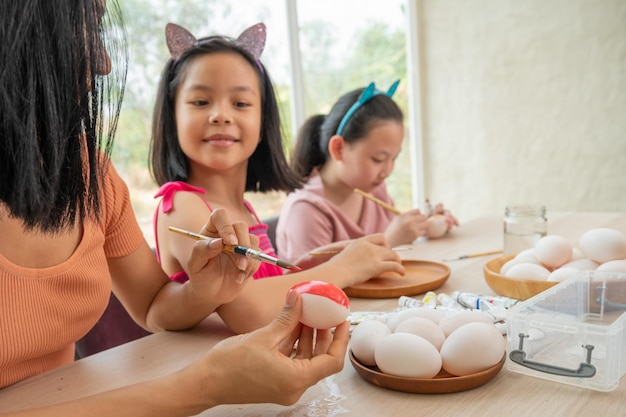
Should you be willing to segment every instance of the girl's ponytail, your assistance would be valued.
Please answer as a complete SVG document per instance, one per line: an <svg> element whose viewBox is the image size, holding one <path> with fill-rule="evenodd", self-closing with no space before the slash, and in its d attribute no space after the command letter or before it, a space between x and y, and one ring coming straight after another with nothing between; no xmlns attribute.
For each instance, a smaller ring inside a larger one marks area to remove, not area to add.
<svg viewBox="0 0 626 417"><path fill-rule="evenodd" d="M328 155L327 140L323 147L321 143L321 127L326 117L324 114L318 114L307 119L298 132L298 136L291 162L291 166L294 172L303 179L309 176L314 168L321 166L325 163Z"/></svg>

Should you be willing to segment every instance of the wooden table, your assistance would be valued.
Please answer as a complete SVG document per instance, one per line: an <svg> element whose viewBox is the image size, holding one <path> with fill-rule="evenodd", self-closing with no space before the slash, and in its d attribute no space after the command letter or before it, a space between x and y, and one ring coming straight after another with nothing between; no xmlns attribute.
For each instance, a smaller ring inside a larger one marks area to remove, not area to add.
<svg viewBox="0 0 626 417"><path fill-rule="evenodd" d="M372 385L361 378L347 359L343 371L322 381L307 391L298 403L290 407L265 404L221 406L205 412L201 416L316 416L407 416L411 415L480 417L502 415L507 417L526 416L616 416L626 414L626 382L608 394L549 381L512 372L504 368L493 380L482 386L471 390L452 394L422 395L392 391ZM232 333L217 318L211 317L194 330L185 332L163 332L120 346L26 380L0 391L0 410L7 411L31 406L48 404L91 394L156 377L176 370L198 358L213 345ZM466 223L444 238L414 245L414 250L401 253L404 258L440 261L445 258L502 248L502 216L489 216ZM549 216L549 234L558 234L575 242L583 232L596 227L610 227L626 232L626 213L558 213ZM482 266L492 257L481 257L449 262L452 272L450 278L437 292L467 291L494 295L484 281ZM352 299L351 311L391 311L397 307L397 299Z"/></svg>

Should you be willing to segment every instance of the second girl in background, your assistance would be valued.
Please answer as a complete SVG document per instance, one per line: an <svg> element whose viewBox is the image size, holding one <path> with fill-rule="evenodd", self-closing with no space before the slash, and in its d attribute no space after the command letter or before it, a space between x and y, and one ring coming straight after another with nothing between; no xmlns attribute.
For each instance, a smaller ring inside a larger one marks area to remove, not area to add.
<svg viewBox="0 0 626 417"><path fill-rule="evenodd" d="M171 278L185 282L187 271L187 260L194 241L167 230L171 226L196 232L200 230L209 213L216 208L225 208L233 220L247 222L251 234L258 236L261 249L273 256L274 251L266 234L267 226L262 224L250 204L244 200L244 192L276 190L290 192L302 184L289 170L282 147L278 106L268 72L259 59L265 45L265 27L262 23L251 27L236 39L220 36L212 36L198 40L184 28L170 23L166 29L166 39L171 55L162 73L155 106L151 144L151 167L154 178L161 187L157 195L162 197L154 219L158 254L162 266ZM315 279L328 281L346 288L387 271L405 272L397 254L389 249L381 233L352 242L339 256L312 269L282 276L282 271L265 266L255 278L274 277L249 281L239 297L230 303L212 306L231 329L237 332L246 332L268 323L278 314L284 302L284 294L296 283Z"/></svg>
<svg viewBox="0 0 626 417"><path fill-rule="evenodd" d="M386 191L385 180L392 173L396 159L401 150L404 132L402 111L391 97L399 84L398 80L386 91L377 90L374 84L347 93L334 104L328 115L315 115L308 119L300 130L292 162L293 169L306 182L305 186L289 195L281 211L277 228L277 247L279 255L287 260L296 259L319 247L333 242L350 240L374 233L384 233L389 245L394 246L411 243L418 237L426 235L429 226L428 217L438 214L445 216L448 230L459 223L440 203L430 213L422 214L418 208L397 214L354 192L357 188L393 207L393 201Z"/></svg>

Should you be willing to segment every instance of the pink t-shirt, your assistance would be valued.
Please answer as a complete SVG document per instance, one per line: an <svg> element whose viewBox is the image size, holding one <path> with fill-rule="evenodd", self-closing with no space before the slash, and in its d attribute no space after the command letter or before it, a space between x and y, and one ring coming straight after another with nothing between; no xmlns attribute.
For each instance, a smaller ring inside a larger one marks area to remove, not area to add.
<svg viewBox="0 0 626 417"><path fill-rule="evenodd" d="M370 234L384 232L395 214L364 198L361 218L356 222L347 216L333 203L326 199L322 182L318 172L314 171L303 188L288 195L280 214L276 232L277 250L281 259L292 262L316 248L337 241L359 238ZM387 193L384 182L370 193L390 205L394 203Z"/></svg>
<svg viewBox="0 0 626 417"><path fill-rule="evenodd" d="M181 181L176 182L169 182L161 186L155 197L162 197L156 210L154 216L153 224L156 246L156 252L157 258L160 263L160 254L158 242L158 236L156 228L159 212L168 213L173 207L173 198L178 191L205 194L205 190L201 188L195 187ZM256 213L248 201L244 200L244 204L257 220L259 223L249 228L249 233L258 237L259 241L259 249L268 255L275 257L277 256L267 233L268 226L260 221ZM283 275L283 268L267 263L261 263L258 269L252 277L256 279ZM180 271L170 276L170 279L183 283L189 279L184 271ZM210 205L198 195L211 211Z"/></svg>

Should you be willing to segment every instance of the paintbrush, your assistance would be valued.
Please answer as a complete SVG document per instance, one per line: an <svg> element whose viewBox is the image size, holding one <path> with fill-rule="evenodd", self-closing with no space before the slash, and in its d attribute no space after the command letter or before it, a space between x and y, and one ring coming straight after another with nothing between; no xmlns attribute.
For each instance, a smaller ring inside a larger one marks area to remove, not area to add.
<svg viewBox="0 0 626 417"><path fill-rule="evenodd" d="M321 251L316 251L308 252L308 255L312 256L329 255L335 255L341 252L341 250L319 250ZM394 251L400 251L411 250L414 248L412 247L396 247L394 248L390 248Z"/></svg>
<svg viewBox="0 0 626 417"><path fill-rule="evenodd" d="M302 269L297 266L281 260L254 249L239 245L232 245L224 243L224 250L239 255L244 256L281 267L293 271L301 271ZM200 234L170 226L168 229L173 232L198 240L212 240L217 239Z"/></svg>
<svg viewBox="0 0 626 417"><path fill-rule="evenodd" d="M396 208L364 191L357 188L358 189L354 189L354 192L364 197L365 198L370 200L387 210L397 215L402 213L401 212L401 211Z"/></svg>
<svg viewBox="0 0 626 417"><path fill-rule="evenodd" d="M494 251L483 252L464 255L454 258L443 259L442 261L453 261L460 260L477 257L493 255L498 254L504 252L501 250L496 250Z"/></svg>

